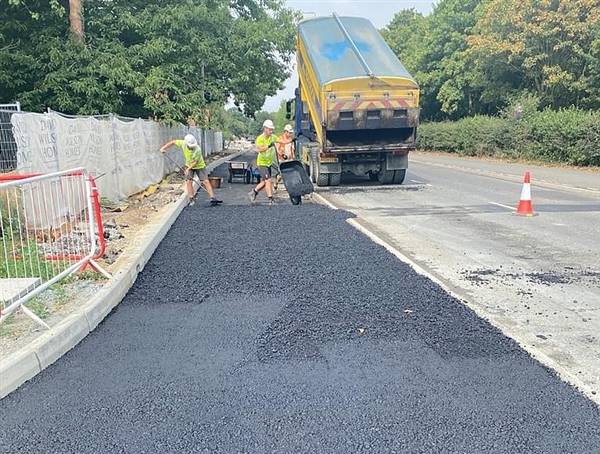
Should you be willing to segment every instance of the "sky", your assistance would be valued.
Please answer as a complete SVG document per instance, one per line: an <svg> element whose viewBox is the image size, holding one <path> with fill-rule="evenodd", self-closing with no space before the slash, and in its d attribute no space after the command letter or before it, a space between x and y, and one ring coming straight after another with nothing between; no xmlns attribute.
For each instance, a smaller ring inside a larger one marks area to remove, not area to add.
<svg viewBox="0 0 600 454"><path fill-rule="evenodd" d="M287 7L317 16L328 16L334 12L341 16L346 15L363 17L369 19L377 29L384 28L391 20L396 13L402 10L414 8L425 15L430 13L437 1L427 0L284 0ZM285 83L285 89L278 92L276 96L267 98L262 110L271 112L279 110L281 100L293 98L298 76L294 65L292 76Z"/></svg>

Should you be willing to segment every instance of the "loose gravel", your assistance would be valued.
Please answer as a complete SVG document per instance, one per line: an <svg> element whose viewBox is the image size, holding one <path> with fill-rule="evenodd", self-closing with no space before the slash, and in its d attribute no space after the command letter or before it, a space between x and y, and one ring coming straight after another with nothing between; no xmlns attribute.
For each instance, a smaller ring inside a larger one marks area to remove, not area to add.
<svg viewBox="0 0 600 454"><path fill-rule="evenodd" d="M283 195L275 206L268 206L263 192L252 207L246 197L251 185L232 184L217 191L224 204L210 208L203 193L198 204L184 210L122 303L91 335L52 366L0 402L0 452L105 453L293 453L307 452L555 454L600 452L600 409L437 285L417 273L347 224L349 214L306 201L293 207Z"/></svg>

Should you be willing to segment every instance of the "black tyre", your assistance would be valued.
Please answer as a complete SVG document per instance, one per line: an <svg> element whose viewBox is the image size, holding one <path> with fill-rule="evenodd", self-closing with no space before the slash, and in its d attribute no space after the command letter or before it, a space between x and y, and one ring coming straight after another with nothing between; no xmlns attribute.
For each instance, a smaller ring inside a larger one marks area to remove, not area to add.
<svg viewBox="0 0 600 454"><path fill-rule="evenodd" d="M382 169L377 175L378 179L381 184L402 184L405 178L406 173L406 169L390 170L386 169L385 161L382 165Z"/></svg>
<svg viewBox="0 0 600 454"><path fill-rule="evenodd" d="M392 184L394 183L395 173L397 171L391 170L383 170L378 173L378 179L381 184Z"/></svg>
<svg viewBox="0 0 600 454"><path fill-rule="evenodd" d="M329 185L332 186L339 186L341 182L341 173L331 173L333 174L329 174Z"/></svg>
<svg viewBox="0 0 600 454"><path fill-rule="evenodd" d="M396 184L402 184L405 178L406 173L406 169L395 170L395 174L393 183Z"/></svg>
<svg viewBox="0 0 600 454"><path fill-rule="evenodd" d="M316 178L316 184L321 187L328 186L329 186L329 174L323 173L317 173Z"/></svg>
<svg viewBox="0 0 600 454"><path fill-rule="evenodd" d="M301 196L290 196L291 203L294 205L298 205L301 204Z"/></svg>
<svg viewBox="0 0 600 454"><path fill-rule="evenodd" d="M325 186L329 186L329 174L320 172L318 164L315 160L314 162L315 166L313 166L315 182L318 186L322 187Z"/></svg>

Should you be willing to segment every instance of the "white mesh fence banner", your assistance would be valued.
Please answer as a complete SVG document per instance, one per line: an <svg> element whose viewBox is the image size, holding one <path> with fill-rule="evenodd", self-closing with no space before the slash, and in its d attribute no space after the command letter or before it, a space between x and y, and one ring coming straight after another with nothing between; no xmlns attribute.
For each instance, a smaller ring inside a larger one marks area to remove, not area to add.
<svg viewBox="0 0 600 454"><path fill-rule="evenodd" d="M96 179L100 196L113 201L122 200L160 181L175 168L175 164L157 151L170 139L181 138L188 133L195 135L207 156L223 149L222 133L182 125L170 127L151 121L139 119L122 119L112 115L104 117L67 117L56 112L42 113L13 113L11 120L14 137L17 144L18 170L20 174L33 174L54 172L81 166ZM183 164L183 157L180 150L173 148L168 151L170 157L179 164Z"/></svg>

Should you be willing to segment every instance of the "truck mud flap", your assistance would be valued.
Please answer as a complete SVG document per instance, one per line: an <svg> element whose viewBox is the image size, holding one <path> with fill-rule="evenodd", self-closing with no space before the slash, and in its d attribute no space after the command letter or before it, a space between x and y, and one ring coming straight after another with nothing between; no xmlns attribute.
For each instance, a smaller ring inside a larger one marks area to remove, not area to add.
<svg viewBox="0 0 600 454"><path fill-rule="evenodd" d="M312 193L314 190L313 184L310 179L303 165L300 161L286 161L279 164L282 179L286 189L290 197L298 197Z"/></svg>
<svg viewBox="0 0 600 454"><path fill-rule="evenodd" d="M398 155L394 155L389 153L386 155L385 170L399 170L408 168L408 154Z"/></svg>

